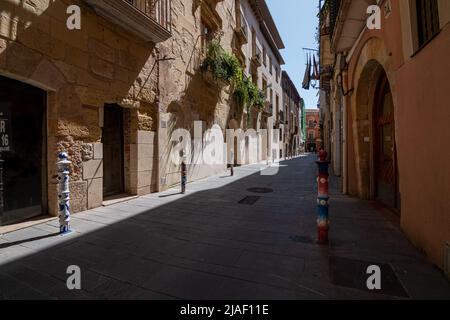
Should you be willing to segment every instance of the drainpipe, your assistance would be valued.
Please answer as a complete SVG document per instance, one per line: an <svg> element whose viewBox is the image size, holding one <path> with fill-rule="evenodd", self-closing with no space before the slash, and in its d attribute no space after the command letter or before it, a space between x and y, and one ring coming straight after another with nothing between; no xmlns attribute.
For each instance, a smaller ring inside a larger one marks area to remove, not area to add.
<svg viewBox="0 0 450 320"><path fill-rule="evenodd" d="M343 162L343 169L342 190L344 194L348 194L348 147L347 140L348 142L347 114L348 112L347 99L351 97L350 95L346 94L342 96L343 120L342 118L343 128L342 144ZM348 91L348 70L343 71L342 79L344 90L347 89Z"/></svg>

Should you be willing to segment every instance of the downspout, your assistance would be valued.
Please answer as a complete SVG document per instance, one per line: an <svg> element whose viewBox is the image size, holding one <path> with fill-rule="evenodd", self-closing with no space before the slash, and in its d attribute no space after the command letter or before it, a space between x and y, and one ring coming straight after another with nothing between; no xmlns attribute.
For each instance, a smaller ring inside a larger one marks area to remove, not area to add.
<svg viewBox="0 0 450 320"><path fill-rule="evenodd" d="M342 144L343 162L342 167L343 165L343 171L342 190L344 194L348 194L348 150L347 139L348 135L347 122L347 99L348 95L343 95L342 98L343 117L342 121L344 130L343 129ZM344 88L348 88L348 71L344 69L342 77L342 83Z"/></svg>

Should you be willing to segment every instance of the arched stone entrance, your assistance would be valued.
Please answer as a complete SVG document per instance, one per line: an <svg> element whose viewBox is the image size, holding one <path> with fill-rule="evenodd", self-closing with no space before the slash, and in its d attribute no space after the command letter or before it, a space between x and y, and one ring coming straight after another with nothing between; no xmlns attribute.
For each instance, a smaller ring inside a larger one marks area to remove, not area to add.
<svg viewBox="0 0 450 320"><path fill-rule="evenodd" d="M384 59L387 55L380 57L371 57L372 49L368 52L363 49L356 74L358 75L355 80L357 84L352 104L353 124L353 137L355 153L355 160L358 183L359 196L364 199L375 199L392 208L398 208L398 176L395 137L394 101L393 92L389 75L387 71L388 63ZM373 43L368 46L373 48Z"/></svg>

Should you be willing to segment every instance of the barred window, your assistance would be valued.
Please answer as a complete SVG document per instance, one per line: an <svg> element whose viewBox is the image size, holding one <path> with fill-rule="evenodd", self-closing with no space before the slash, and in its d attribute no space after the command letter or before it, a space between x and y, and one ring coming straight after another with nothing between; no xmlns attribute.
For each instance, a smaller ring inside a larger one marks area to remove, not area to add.
<svg viewBox="0 0 450 320"><path fill-rule="evenodd" d="M438 0L416 0L417 17L418 27L418 42L419 48L423 46L435 36L440 30L439 23Z"/></svg>

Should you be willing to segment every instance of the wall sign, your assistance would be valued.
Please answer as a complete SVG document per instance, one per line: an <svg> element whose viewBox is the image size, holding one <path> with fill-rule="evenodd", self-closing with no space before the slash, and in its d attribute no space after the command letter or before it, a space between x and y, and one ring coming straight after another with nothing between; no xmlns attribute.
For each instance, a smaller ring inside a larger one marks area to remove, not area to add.
<svg viewBox="0 0 450 320"><path fill-rule="evenodd" d="M12 142L11 137L11 108L10 104L0 102L0 152L7 152L11 151Z"/></svg>

